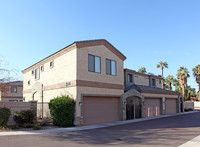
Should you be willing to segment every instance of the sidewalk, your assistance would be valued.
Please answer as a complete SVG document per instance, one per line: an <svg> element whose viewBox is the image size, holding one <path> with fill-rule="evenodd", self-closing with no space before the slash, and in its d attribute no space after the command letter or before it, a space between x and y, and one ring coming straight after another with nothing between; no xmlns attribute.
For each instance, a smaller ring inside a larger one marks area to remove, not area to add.
<svg viewBox="0 0 200 147"><path fill-rule="evenodd" d="M75 127L63 128L53 129L43 130L27 131L18 131L4 132L0 132L0 136L4 136L19 135L26 135L43 134L52 133L69 132L76 131L87 130L101 128L113 126L119 125L132 123L144 121L156 119L168 117L182 115L194 113L199 112L197 111L189 111L191 112L186 112L173 114L167 115L163 115L152 117L143 118L139 119L123 121L114 122L110 123L106 123L91 125Z"/></svg>

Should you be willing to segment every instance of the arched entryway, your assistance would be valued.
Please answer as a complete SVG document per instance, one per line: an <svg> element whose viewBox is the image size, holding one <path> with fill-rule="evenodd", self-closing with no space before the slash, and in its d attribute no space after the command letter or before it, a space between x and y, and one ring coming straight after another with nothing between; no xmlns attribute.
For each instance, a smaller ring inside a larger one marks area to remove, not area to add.
<svg viewBox="0 0 200 147"><path fill-rule="evenodd" d="M126 100L126 119L128 120L132 119L141 118L142 116L142 102L141 98L137 97L133 96L135 97L128 97Z"/></svg>
<svg viewBox="0 0 200 147"><path fill-rule="evenodd" d="M133 89L131 90L130 90L124 93L121 97L121 120L126 120L138 118L142 118L143 116L143 108L144 96L139 92Z"/></svg>

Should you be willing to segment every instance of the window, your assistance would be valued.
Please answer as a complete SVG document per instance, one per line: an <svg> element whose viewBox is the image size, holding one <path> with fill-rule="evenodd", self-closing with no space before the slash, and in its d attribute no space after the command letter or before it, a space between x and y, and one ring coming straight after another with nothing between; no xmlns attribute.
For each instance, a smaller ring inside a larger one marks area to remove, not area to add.
<svg viewBox="0 0 200 147"><path fill-rule="evenodd" d="M29 79L28 84L30 87L30 81Z"/></svg>
<svg viewBox="0 0 200 147"><path fill-rule="evenodd" d="M132 83L133 82L132 75L133 74L128 74L128 79L127 79L129 83Z"/></svg>
<svg viewBox="0 0 200 147"><path fill-rule="evenodd" d="M161 84L161 80L159 80L159 84Z"/></svg>
<svg viewBox="0 0 200 147"><path fill-rule="evenodd" d="M37 81L40 77L40 71L38 67L36 70L35 68L35 78Z"/></svg>
<svg viewBox="0 0 200 147"><path fill-rule="evenodd" d="M17 87L11 87L11 93L17 93Z"/></svg>
<svg viewBox="0 0 200 147"><path fill-rule="evenodd" d="M32 70L32 75L34 75L34 70Z"/></svg>
<svg viewBox="0 0 200 147"><path fill-rule="evenodd" d="M88 55L88 71L92 72L101 73L101 57L92 55Z"/></svg>
<svg viewBox="0 0 200 147"><path fill-rule="evenodd" d="M50 64L50 68L53 68L54 66L54 61L51 61Z"/></svg>
<svg viewBox="0 0 200 147"><path fill-rule="evenodd" d="M155 79L152 79L152 86L156 86L156 82Z"/></svg>
<svg viewBox="0 0 200 147"><path fill-rule="evenodd" d="M111 75L116 75L116 61L114 60L106 59L106 74Z"/></svg>
<svg viewBox="0 0 200 147"><path fill-rule="evenodd" d="M43 73L44 69L44 65L43 64L40 68L40 69Z"/></svg>

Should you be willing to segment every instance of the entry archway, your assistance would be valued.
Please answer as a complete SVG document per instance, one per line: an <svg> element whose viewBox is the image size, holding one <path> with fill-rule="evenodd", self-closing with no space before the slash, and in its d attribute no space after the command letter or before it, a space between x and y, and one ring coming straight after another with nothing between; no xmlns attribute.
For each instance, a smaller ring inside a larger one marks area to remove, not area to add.
<svg viewBox="0 0 200 147"><path fill-rule="evenodd" d="M121 120L133 119L138 118L142 118L143 116L143 110L144 96L139 92L136 90L132 89L124 93L121 97L121 114L120 112L121 116Z"/></svg>

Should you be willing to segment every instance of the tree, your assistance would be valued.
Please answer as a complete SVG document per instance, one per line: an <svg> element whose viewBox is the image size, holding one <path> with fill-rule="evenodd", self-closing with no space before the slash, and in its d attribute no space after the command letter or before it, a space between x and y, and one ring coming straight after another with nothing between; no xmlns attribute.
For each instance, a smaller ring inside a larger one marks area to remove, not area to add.
<svg viewBox="0 0 200 147"><path fill-rule="evenodd" d="M142 66L140 67L139 68L138 72L143 73L147 73L146 68Z"/></svg>
<svg viewBox="0 0 200 147"><path fill-rule="evenodd" d="M182 93L185 98L185 95L186 97L185 92L187 85L187 78L189 78L190 77L188 69L185 67L180 67L180 68L177 72L177 77L180 81L180 84L182 89Z"/></svg>
<svg viewBox="0 0 200 147"><path fill-rule="evenodd" d="M171 75L168 75L166 78L166 83L168 84L169 88L169 90L172 90L172 83L174 79L175 78Z"/></svg>
<svg viewBox="0 0 200 147"><path fill-rule="evenodd" d="M168 63L166 62L161 61L157 64L157 68L161 68L162 73L162 77L163 79L163 72L164 68L168 68ZM164 88L164 81L162 80L162 88Z"/></svg>
<svg viewBox="0 0 200 147"><path fill-rule="evenodd" d="M194 77L196 78L196 82L198 83L199 87L199 92L200 90L200 65L199 64L192 69Z"/></svg>
<svg viewBox="0 0 200 147"><path fill-rule="evenodd" d="M5 67L9 64L7 62L0 59L0 95L1 93L2 97L5 97L6 96L9 89L9 85L8 83L13 80L15 79L12 77L16 76L16 71L14 70L10 70Z"/></svg>
<svg viewBox="0 0 200 147"><path fill-rule="evenodd" d="M181 90L180 81L178 79L174 78L172 82L172 85L175 87L175 91L180 92Z"/></svg>
<svg viewBox="0 0 200 147"><path fill-rule="evenodd" d="M186 91L187 95L186 96L186 100L190 100L192 96L193 97L196 97L196 92L195 88L190 87L192 86L187 86Z"/></svg>

